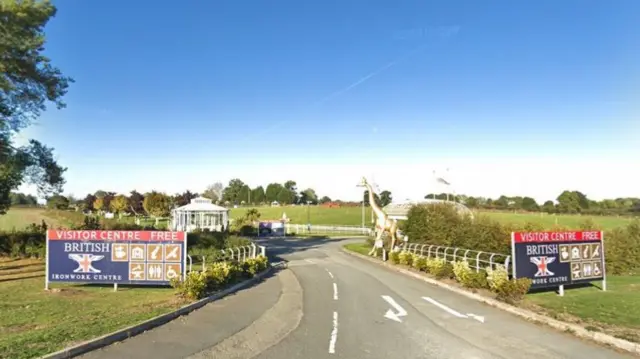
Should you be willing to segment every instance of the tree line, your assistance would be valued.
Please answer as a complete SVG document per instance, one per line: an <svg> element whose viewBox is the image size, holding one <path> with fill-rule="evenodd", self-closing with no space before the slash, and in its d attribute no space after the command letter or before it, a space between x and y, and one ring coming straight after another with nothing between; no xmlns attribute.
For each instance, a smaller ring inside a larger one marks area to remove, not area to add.
<svg viewBox="0 0 640 359"><path fill-rule="evenodd" d="M579 191L564 190L556 197L555 201L549 199L540 205L534 198L525 196L510 196L502 195L496 199L485 197L478 197L463 195L453 195L444 193L436 194L427 194L424 198L455 201L464 204L469 208L491 210L512 210L565 214L613 215L627 215L640 213L640 198L631 197L627 197L612 199L606 199L599 201L589 199L586 194Z"/></svg>

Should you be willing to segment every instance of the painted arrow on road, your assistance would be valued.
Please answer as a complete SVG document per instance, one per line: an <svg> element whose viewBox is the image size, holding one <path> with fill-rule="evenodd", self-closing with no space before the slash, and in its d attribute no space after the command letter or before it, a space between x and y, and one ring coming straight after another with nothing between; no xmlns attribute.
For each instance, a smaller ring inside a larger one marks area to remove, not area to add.
<svg viewBox="0 0 640 359"><path fill-rule="evenodd" d="M402 322L403 321L399 318L407 315L407 312L398 304L395 301L392 297L384 295L380 296L390 305L394 308L396 312L395 312L391 309L390 309L385 313L384 317L398 322Z"/></svg>
<svg viewBox="0 0 640 359"><path fill-rule="evenodd" d="M467 313L466 315L458 312L451 308L441 303L440 303L434 299L429 297L422 297L424 300L438 307L452 315L459 318L471 318L482 323L486 322L483 316L479 316L471 313Z"/></svg>

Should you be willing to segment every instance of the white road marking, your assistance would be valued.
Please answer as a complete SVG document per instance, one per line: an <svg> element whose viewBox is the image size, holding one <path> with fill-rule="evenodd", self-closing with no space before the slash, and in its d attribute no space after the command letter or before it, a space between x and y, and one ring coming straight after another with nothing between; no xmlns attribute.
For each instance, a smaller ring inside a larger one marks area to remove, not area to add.
<svg viewBox="0 0 640 359"><path fill-rule="evenodd" d="M390 309L385 313L384 317L398 322L402 322L403 321L399 318L405 316L408 314L399 304L397 304L393 298L389 296L383 295L382 298L387 302L395 309L397 313L395 313Z"/></svg>
<svg viewBox="0 0 640 359"><path fill-rule="evenodd" d="M334 276L329 270L325 268L325 269L329 275L333 280Z"/></svg>
<svg viewBox="0 0 640 359"><path fill-rule="evenodd" d="M456 311L440 303L429 297L422 297L425 301L429 302L434 305L455 316L461 318L467 318L467 316Z"/></svg>
<svg viewBox="0 0 640 359"><path fill-rule="evenodd" d="M333 314L333 329L331 333L330 341L329 346L329 353L334 354L335 352L335 347L337 339L338 329L338 313L334 311Z"/></svg>
<svg viewBox="0 0 640 359"><path fill-rule="evenodd" d="M310 259L305 259L306 262L313 264L315 264L315 262Z"/></svg>
<svg viewBox="0 0 640 359"><path fill-rule="evenodd" d="M337 283L334 282L333 285L333 298L334 300L338 300L338 292Z"/></svg>
<svg viewBox="0 0 640 359"><path fill-rule="evenodd" d="M485 321L485 318L483 316L479 316L471 313L467 313L467 317L468 316L482 323L486 322Z"/></svg>

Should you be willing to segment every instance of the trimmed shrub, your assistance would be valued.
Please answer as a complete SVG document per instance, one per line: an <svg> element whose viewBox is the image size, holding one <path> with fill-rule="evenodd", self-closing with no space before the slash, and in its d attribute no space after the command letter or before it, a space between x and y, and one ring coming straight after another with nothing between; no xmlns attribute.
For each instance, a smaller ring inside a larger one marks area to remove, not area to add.
<svg viewBox="0 0 640 359"><path fill-rule="evenodd" d="M499 288L503 286L505 282L509 281L508 274L504 266L498 265L496 269L492 269L491 267L487 267L486 270L487 275L486 276L489 287L492 291L497 292Z"/></svg>
<svg viewBox="0 0 640 359"><path fill-rule="evenodd" d="M516 304L521 301L528 292L531 286L531 279L527 278L519 278L515 280L508 280L500 284L497 288L497 299L505 302L511 304Z"/></svg>
<svg viewBox="0 0 640 359"><path fill-rule="evenodd" d="M170 283L180 297L191 300L196 300L204 297L207 290L207 274L204 272L191 271L193 272L188 273L184 281L178 277L171 279Z"/></svg>
<svg viewBox="0 0 640 359"><path fill-rule="evenodd" d="M412 253L405 251L399 253L399 260L400 264L406 265L408 266L412 266L414 258Z"/></svg>
<svg viewBox="0 0 640 359"><path fill-rule="evenodd" d="M445 265L446 261L444 259L438 258L427 258L427 264L426 262L427 272L431 274L435 274L440 271L441 267Z"/></svg>
<svg viewBox="0 0 640 359"><path fill-rule="evenodd" d="M397 252L393 251L389 253L389 258L393 264L399 264L400 262L400 252Z"/></svg>
<svg viewBox="0 0 640 359"><path fill-rule="evenodd" d="M433 273L437 280L438 279L453 279L454 277L453 267L452 263L445 261L443 265L438 268L438 270Z"/></svg>
<svg viewBox="0 0 640 359"><path fill-rule="evenodd" d="M419 256L415 258L414 259L412 266L418 270L426 272L427 270L427 258L423 256Z"/></svg>

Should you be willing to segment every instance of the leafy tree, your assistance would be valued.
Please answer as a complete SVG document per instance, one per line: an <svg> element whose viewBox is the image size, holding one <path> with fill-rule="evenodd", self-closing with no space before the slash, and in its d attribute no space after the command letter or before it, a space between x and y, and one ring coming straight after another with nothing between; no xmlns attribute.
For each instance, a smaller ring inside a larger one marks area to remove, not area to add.
<svg viewBox="0 0 640 359"><path fill-rule="evenodd" d="M258 187L252 190L251 193L251 199L252 203L259 204L264 202L266 197L265 196L265 191L263 187L262 186L258 186Z"/></svg>
<svg viewBox="0 0 640 359"><path fill-rule="evenodd" d="M390 191L386 190L385 190L381 192L379 197L380 201L380 205L384 207L392 202L392 195Z"/></svg>
<svg viewBox="0 0 640 359"><path fill-rule="evenodd" d="M163 193L153 191L146 195L143 202L143 206L146 212L151 216L155 218L155 223L157 227L159 218L169 216L171 208L171 201L169 197Z"/></svg>
<svg viewBox="0 0 640 359"><path fill-rule="evenodd" d="M129 206L129 201L127 197L123 195L118 195L114 197L114 198L110 203L110 208L113 213L117 213L121 219L121 217L123 212L125 212Z"/></svg>
<svg viewBox="0 0 640 359"><path fill-rule="evenodd" d="M272 183L267 186L265 194L266 198L266 200L270 203L278 200L278 196L279 194L284 188L281 184L277 183Z"/></svg>
<svg viewBox="0 0 640 359"><path fill-rule="evenodd" d="M242 190L245 185L244 182L237 178L230 180L228 185L225 189L223 195L223 200L228 201L232 203L237 204L242 200L243 200L240 196Z"/></svg>
<svg viewBox="0 0 640 359"><path fill-rule="evenodd" d="M129 201L129 205L132 212L136 215L141 215L145 213L144 207L143 206L144 196L140 193L135 190L134 190L130 192Z"/></svg>
<svg viewBox="0 0 640 359"><path fill-rule="evenodd" d="M369 191L365 189L363 197L365 207L366 206L370 206L369 195ZM374 192L374 196L375 202L379 207L381 202L380 199L380 198L378 194Z"/></svg>
<svg viewBox="0 0 640 359"><path fill-rule="evenodd" d="M38 193L44 197L60 193L65 182L63 176L66 169L58 165L53 156L53 149L45 146L34 140L30 140L27 146L15 147L12 141L12 136L30 125L45 110L47 101L55 103L59 109L65 106L61 99L66 93L71 78L64 77L43 53L45 40L44 28L47 23L56 13L56 8L48 1L31 1L3 0L0 5L0 215L5 213L11 204L10 192L26 182L37 185Z"/></svg>
<svg viewBox="0 0 640 359"><path fill-rule="evenodd" d="M224 186L221 182L217 182L213 184L208 186L207 188L203 193L203 197L211 199L214 203L218 202L223 198Z"/></svg>
<svg viewBox="0 0 640 359"><path fill-rule="evenodd" d="M310 189L312 188L308 188L303 191L300 192L299 199L299 203L304 204L308 203L306 202L310 202L313 204L317 204L318 202L318 197L315 191L316 190Z"/></svg>
<svg viewBox="0 0 640 359"><path fill-rule="evenodd" d="M575 213L579 212L581 207L580 204L580 200L576 192L565 190L557 197L558 205L558 211L562 213Z"/></svg>
<svg viewBox="0 0 640 359"><path fill-rule="evenodd" d="M69 208L69 201L65 196L59 195L52 195L47 201L47 208L52 209L65 210Z"/></svg>
<svg viewBox="0 0 640 359"><path fill-rule="evenodd" d="M553 201L547 200L549 201L544 202L543 207L542 205L542 210L547 213L555 213L556 211L556 207Z"/></svg>
<svg viewBox="0 0 640 359"><path fill-rule="evenodd" d="M97 190L94 194L95 197L98 198L104 198L107 194L107 192L102 190Z"/></svg>
<svg viewBox="0 0 640 359"><path fill-rule="evenodd" d="M104 209L106 210L110 208L110 204L111 202L115 197L116 193L114 192L106 192L106 194L102 197L104 204Z"/></svg>
<svg viewBox="0 0 640 359"><path fill-rule="evenodd" d="M244 185L240 190L238 193L238 199L237 199L239 203L249 203L251 199L250 197L251 193L251 189L248 185Z"/></svg>
<svg viewBox="0 0 640 359"><path fill-rule="evenodd" d="M199 196L198 195L197 193L193 193L188 190L180 194L176 194L173 198L173 204L178 207L183 206L189 204L191 200Z"/></svg>
<svg viewBox="0 0 640 359"><path fill-rule="evenodd" d="M34 206L38 204L37 199L36 197L22 193L18 192L11 192L10 195L10 199L11 205Z"/></svg>
<svg viewBox="0 0 640 359"><path fill-rule="evenodd" d="M87 194L83 201L83 209L86 210L92 211L95 209L94 204L97 198L97 197L91 194Z"/></svg>
<svg viewBox="0 0 640 359"><path fill-rule="evenodd" d="M534 199L530 197L523 197L522 200L521 204L521 208L528 211L537 211L539 210L539 206L535 200L536 199Z"/></svg>
<svg viewBox="0 0 640 359"><path fill-rule="evenodd" d="M96 197L96 198L93 203L93 207L95 210L100 212L101 211L105 210L107 207L105 204L104 197Z"/></svg>
<svg viewBox="0 0 640 359"><path fill-rule="evenodd" d="M299 197L298 199L297 188L297 184L294 180L289 180L285 182L284 187L284 188L290 192L290 194L288 197L289 199L287 203L298 203Z"/></svg>
<svg viewBox="0 0 640 359"><path fill-rule="evenodd" d="M323 196L320 200L319 203L322 203L320 204L331 202L331 198L327 196Z"/></svg>
<svg viewBox="0 0 640 359"><path fill-rule="evenodd" d="M293 203L294 197L291 191L285 188L283 188L278 194L276 200L281 204L289 204Z"/></svg>

